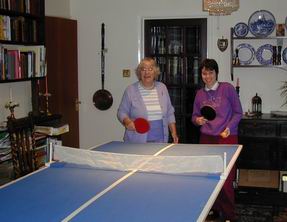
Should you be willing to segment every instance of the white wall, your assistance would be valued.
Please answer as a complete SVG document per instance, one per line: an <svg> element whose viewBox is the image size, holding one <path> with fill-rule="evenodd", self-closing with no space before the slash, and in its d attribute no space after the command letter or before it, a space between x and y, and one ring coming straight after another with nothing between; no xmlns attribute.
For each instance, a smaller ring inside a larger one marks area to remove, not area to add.
<svg viewBox="0 0 287 222"><path fill-rule="evenodd" d="M54 16L66 18L70 18L70 0L45 0L45 14L48 16Z"/></svg>
<svg viewBox="0 0 287 222"><path fill-rule="evenodd" d="M263 9L271 11L275 16L277 23L285 23L287 0L251 0L241 0L239 10L231 15L219 17L208 16L206 12L202 12L202 0L147 0L143 1L135 0L123 0L119 1L103 0L72 0L68 1L46 0L46 14L72 18L78 20L78 34L79 96L82 103L80 107L80 147L88 147L108 140L121 140L124 130L116 117L116 112L125 87L136 80L133 70L136 66L139 58L141 38L141 19L150 17L157 18L179 18L208 17L208 56L217 60L220 67L219 81L230 81L230 48L221 53L217 48L217 39L223 36L229 39L230 28L239 22L248 22L248 18L256 10ZM235 78L240 77L240 97L244 110L250 109L251 99L257 91L263 102L263 112L268 112L279 109L282 102L278 88L280 87L281 81L286 80L287 72L280 69L270 68L235 69ZM106 46L109 51L105 54L106 60L106 79L105 88L112 93L114 100L113 106L108 111L99 111L93 106L92 97L95 91L101 88L100 74L101 26L102 21L106 24ZM1 84L1 97L0 101L1 119L7 115L2 113L4 100L9 98L9 85L15 85L28 85L27 90L20 89L24 100L29 104L30 99L25 98L30 96L29 83L12 83L10 84ZM122 69L132 69L132 78L122 78ZM20 101L20 93L14 97ZM22 110L26 114L29 108ZM69 7L71 12L66 12ZM233 81L234 86L237 81Z"/></svg>
<svg viewBox="0 0 287 222"><path fill-rule="evenodd" d="M230 81L230 47L224 52L220 52L217 48L217 39L223 37L230 39L230 28L239 22L248 22L248 19L253 12L260 9L266 9L273 13L278 23L285 23L287 3L285 0L255 0L251 1L245 0L240 1L240 9L236 12L229 16L213 17L202 11L202 0L179 0L175 1L167 0L147 0L143 1L133 0L112 1L108 0L70 0L71 16L78 20L79 58L79 88L81 104L80 115L80 139L81 147L86 147L109 140L121 140L124 130L116 117L116 112L125 87L136 80L135 75L130 78L122 78L122 69L129 69L133 71L138 62L141 36L141 18L146 17L164 18L169 17L208 17L208 56L217 59L220 67L219 81ZM279 109L282 102L278 89L282 81L286 79L287 72L279 69L268 68L235 69L235 79L240 77L240 98L245 112L250 108L251 99L257 91L263 102L263 111L268 112ZM112 93L114 100L113 106L108 111L99 111L93 106L92 99L93 93L100 88L100 48L101 44L100 31L100 26L103 21L106 25L106 46L109 50L106 54L106 89Z"/></svg>

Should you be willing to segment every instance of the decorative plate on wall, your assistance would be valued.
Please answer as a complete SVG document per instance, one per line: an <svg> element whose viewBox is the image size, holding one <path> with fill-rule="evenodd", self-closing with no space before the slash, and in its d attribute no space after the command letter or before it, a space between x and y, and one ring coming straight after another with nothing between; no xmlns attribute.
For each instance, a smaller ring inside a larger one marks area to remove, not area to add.
<svg viewBox="0 0 287 222"><path fill-rule="evenodd" d="M255 51L255 50L250 44L246 43L242 43L237 46L238 52L238 56L240 63L240 65L247 65L251 64L254 59Z"/></svg>
<svg viewBox="0 0 287 222"><path fill-rule="evenodd" d="M270 44L266 44L261 46L257 49L256 53L256 57L259 63L263 65L271 65L273 60L273 46Z"/></svg>
<svg viewBox="0 0 287 222"><path fill-rule="evenodd" d="M248 21L248 23L249 29L252 34L257 37L266 37L271 34L274 30L276 25L276 21L275 18L272 13L266 10L257 10L259 11L255 11L250 17Z"/></svg>
<svg viewBox="0 0 287 222"><path fill-rule="evenodd" d="M247 24L242 22L238 23L234 26L234 34L238 37L244 37L248 34L249 28Z"/></svg>
<svg viewBox="0 0 287 222"><path fill-rule="evenodd" d="M282 57L283 61L287 64L287 47L283 50Z"/></svg>

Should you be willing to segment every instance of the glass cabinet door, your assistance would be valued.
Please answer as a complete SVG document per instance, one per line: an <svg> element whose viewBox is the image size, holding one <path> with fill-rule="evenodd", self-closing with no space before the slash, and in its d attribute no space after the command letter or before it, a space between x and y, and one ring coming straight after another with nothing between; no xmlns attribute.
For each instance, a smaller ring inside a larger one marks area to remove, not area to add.
<svg viewBox="0 0 287 222"><path fill-rule="evenodd" d="M190 134L195 135L198 134L191 131L197 127L189 127L193 124L190 122L192 111L194 97L198 88L202 86L199 69L200 62L206 57L206 50L207 38L206 34L207 26L207 18L202 19L150 19L144 21L144 46L145 56L154 58L158 63L160 70L160 74L157 80L166 84L173 105L175 110L178 132L180 138L180 142L195 142L196 138L191 138Z"/></svg>
<svg viewBox="0 0 287 222"><path fill-rule="evenodd" d="M183 53L183 29L182 27L178 27L174 26L176 27L170 27L166 30L168 30L168 53L171 54L179 54Z"/></svg>

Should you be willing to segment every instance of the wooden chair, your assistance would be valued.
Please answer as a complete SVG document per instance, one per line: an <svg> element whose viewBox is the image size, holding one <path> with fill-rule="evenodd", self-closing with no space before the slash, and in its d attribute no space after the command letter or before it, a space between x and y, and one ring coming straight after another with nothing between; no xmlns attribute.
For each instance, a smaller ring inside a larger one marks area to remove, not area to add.
<svg viewBox="0 0 287 222"><path fill-rule="evenodd" d="M12 160L14 171L15 177L17 178L32 172L38 168L37 165L35 155L35 145L33 133L33 122L31 117L24 117L26 118L14 119L10 118L7 123L8 129L10 136L12 156Z"/></svg>

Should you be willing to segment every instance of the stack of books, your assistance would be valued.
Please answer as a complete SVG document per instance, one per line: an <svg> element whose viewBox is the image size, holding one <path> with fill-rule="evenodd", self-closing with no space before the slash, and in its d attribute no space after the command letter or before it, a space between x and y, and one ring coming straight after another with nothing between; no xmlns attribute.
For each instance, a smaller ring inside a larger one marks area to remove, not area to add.
<svg viewBox="0 0 287 222"><path fill-rule="evenodd" d="M68 124L64 124L64 125L58 127L48 126L40 126L36 125L34 128L34 132L43 134L51 136L56 136L69 132L69 126Z"/></svg>
<svg viewBox="0 0 287 222"><path fill-rule="evenodd" d="M4 162L5 161L11 160L12 156L11 155L11 149L9 135L7 132L0 132L0 163Z"/></svg>

